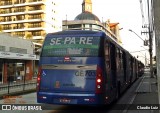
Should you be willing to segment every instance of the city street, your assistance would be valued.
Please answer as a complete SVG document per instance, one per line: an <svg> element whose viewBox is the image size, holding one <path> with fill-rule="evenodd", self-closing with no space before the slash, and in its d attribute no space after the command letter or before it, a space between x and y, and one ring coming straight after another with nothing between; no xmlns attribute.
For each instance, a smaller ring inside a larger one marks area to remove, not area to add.
<svg viewBox="0 0 160 113"><path fill-rule="evenodd" d="M115 0L42 0L0 0L0 113L160 113L160 37L160 0L123 0L121 1Z"/></svg>

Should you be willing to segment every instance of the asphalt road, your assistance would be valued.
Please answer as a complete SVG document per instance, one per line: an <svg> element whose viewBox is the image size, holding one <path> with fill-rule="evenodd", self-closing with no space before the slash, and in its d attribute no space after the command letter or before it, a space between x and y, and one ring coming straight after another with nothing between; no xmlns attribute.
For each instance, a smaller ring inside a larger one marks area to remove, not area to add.
<svg viewBox="0 0 160 113"><path fill-rule="evenodd" d="M143 78L139 78L127 91L123 94L119 100L111 105L112 106L106 107L107 106L102 107L98 107L92 106L93 107L79 106L71 106L53 105L44 104L42 105L46 107L42 107L46 109L50 108L48 109L50 110L39 110L21 111L14 110L10 111L4 110L5 111L0 111L0 113L126 113L126 111L124 110L115 110L117 109L117 105L122 104L132 104L133 101L135 97L135 93L134 93L137 88L138 88L139 84L142 79ZM6 99L0 100L0 104L32 104L36 104L38 105L36 101L36 93L31 93L29 94L28 94L12 97L8 99L8 97L3 97Z"/></svg>

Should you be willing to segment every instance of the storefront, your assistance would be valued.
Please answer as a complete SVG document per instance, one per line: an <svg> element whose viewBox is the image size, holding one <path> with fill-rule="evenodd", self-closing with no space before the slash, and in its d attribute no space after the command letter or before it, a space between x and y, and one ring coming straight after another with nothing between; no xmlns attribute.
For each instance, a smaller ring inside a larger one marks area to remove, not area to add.
<svg viewBox="0 0 160 113"><path fill-rule="evenodd" d="M36 59L36 55L32 55L32 57L28 55L28 58L24 59L17 58L11 59L2 58L1 51L0 54L0 83L7 83L8 81L11 82L20 82L26 80L24 81L31 80L33 79L34 71L34 62ZM27 54L21 54L21 57ZM11 54L16 54L14 53L10 53ZM7 57L9 57L9 54L8 55ZM4 57L4 54L3 55Z"/></svg>
<svg viewBox="0 0 160 113"><path fill-rule="evenodd" d="M16 37L14 37L9 34L4 33L0 33L0 40L1 38L0 45L0 83L5 83L3 84L10 82L19 82L23 81L32 80L34 73L34 65L35 60L37 60L36 56L34 53L34 43L33 45L32 41L23 39Z"/></svg>

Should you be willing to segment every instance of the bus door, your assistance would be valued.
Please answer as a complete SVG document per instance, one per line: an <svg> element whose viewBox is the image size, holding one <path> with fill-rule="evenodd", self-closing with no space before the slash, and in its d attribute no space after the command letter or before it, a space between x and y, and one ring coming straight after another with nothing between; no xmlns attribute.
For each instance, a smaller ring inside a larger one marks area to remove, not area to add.
<svg viewBox="0 0 160 113"><path fill-rule="evenodd" d="M132 83L133 75L134 68L133 70L134 67L133 64L133 59L134 58L130 57L130 62L131 70L130 83Z"/></svg>
<svg viewBox="0 0 160 113"><path fill-rule="evenodd" d="M125 69L126 67L126 81L128 85L129 85L131 74L131 65L130 61L131 63L130 58L130 54L129 53L125 53L125 58L126 58L125 62L127 63L125 63L126 65Z"/></svg>
<svg viewBox="0 0 160 113"><path fill-rule="evenodd" d="M111 73L110 75L111 71L111 66L110 62L111 64L110 57L110 44L107 40L105 43L104 50L105 55L104 53L105 57L104 55L105 61L105 67L106 75L106 79L105 77L106 81L105 79L107 86L106 84L106 89L110 91L113 87Z"/></svg>
<svg viewBox="0 0 160 113"><path fill-rule="evenodd" d="M116 64L116 50L115 45L111 43L110 46L110 58L111 64L110 62L111 66L111 74L110 72L111 76L112 84L113 88L116 88L117 86L117 76L116 71L117 73Z"/></svg>
<svg viewBox="0 0 160 113"><path fill-rule="evenodd" d="M117 79L121 84L121 86L124 82L124 70L123 57L123 53L121 49L117 48L116 51L117 49L117 56L116 54L117 58L116 61L117 59Z"/></svg>
<svg viewBox="0 0 160 113"><path fill-rule="evenodd" d="M133 58L133 74L132 83L135 79L136 75L136 65L135 58Z"/></svg>
<svg viewBox="0 0 160 113"><path fill-rule="evenodd" d="M124 51L122 56L123 58L123 63L124 75L124 83L127 83L127 77L126 72L127 74L126 65L127 65L126 62L126 53Z"/></svg>

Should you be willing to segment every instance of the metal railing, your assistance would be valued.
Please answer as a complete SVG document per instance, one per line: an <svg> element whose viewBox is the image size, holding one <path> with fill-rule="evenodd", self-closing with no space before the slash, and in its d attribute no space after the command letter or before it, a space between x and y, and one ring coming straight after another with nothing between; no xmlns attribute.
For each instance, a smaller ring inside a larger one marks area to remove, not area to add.
<svg viewBox="0 0 160 113"><path fill-rule="evenodd" d="M2 96L8 94L16 93L29 90L36 90L36 83L37 83L36 79L32 79L34 80L24 81L26 80L20 81L14 81L6 83L0 83L0 96Z"/></svg>

